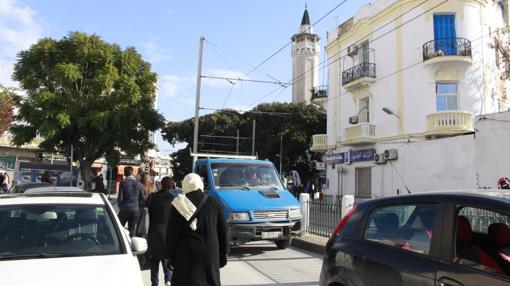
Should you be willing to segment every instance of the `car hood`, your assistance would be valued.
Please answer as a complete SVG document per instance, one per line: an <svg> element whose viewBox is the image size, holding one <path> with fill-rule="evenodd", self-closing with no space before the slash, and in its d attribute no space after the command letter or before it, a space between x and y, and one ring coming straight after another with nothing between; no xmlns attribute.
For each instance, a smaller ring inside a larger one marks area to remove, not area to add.
<svg viewBox="0 0 510 286"><path fill-rule="evenodd" d="M121 254L117 255L77 257L32 259L4 260L0 261L1 285L14 285L65 286L69 285L78 286L89 286L94 285L143 286L143 282L140 269L136 257L130 254Z"/></svg>
<svg viewBox="0 0 510 286"><path fill-rule="evenodd" d="M269 190L265 188L258 188L260 189L242 190L231 190L225 189L215 192L228 210L240 210L240 211L277 209L300 208L300 205L296 198L287 190Z"/></svg>

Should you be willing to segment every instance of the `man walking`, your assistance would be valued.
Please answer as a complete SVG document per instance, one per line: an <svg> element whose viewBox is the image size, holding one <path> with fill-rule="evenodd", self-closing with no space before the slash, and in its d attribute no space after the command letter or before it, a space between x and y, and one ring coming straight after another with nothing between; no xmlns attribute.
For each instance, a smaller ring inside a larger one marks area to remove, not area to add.
<svg viewBox="0 0 510 286"><path fill-rule="evenodd" d="M159 283L159 264L162 264L165 282L165 285L170 285L170 281L172 273L171 271L163 261L166 241L168 223L172 207L171 203L174 198L169 191L175 187L175 183L170 177L166 176L161 181L161 190L149 196L146 202L149 212L148 248L148 252L150 257L151 271L151 278L152 286L157 286Z"/></svg>
<svg viewBox="0 0 510 286"><path fill-rule="evenodd" d="M131 238L135 235L136 226L139 216L140 211L139 210L140 204L144 202L144 188L142 184L133 176L133 169L131 166L127 166L124 171L125 180L120 184L118 197L117 202L119 210L119 214L118 215L120 222L123 226L128 222L128 228Z"/></svg>

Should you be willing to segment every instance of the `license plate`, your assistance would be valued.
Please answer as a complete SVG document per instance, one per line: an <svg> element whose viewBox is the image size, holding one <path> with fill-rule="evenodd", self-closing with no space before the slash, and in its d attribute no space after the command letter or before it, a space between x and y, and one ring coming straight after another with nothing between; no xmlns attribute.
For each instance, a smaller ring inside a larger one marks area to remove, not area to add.
<svg viewBox="0 0 510 286"><path fill-rule="evenodd" d="M277 238L282 235L282 232L262 232L262 239L270 239Z"/></svg>

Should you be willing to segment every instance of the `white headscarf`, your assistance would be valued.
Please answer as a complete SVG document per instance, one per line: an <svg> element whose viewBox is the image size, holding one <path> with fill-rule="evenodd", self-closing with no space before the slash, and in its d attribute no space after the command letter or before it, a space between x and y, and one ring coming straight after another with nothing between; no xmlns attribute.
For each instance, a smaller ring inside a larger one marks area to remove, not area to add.
<svg viewBox="0 0 510 286"><path fill-rule="evenodd" d="M189 173L191 174L186 175L183 181L183 185L182 191L172 202L172 204L179 213L184 217L186 221L189 221L197 209L195 205L184 195L197 190L203 191L204 186L200 176L194 173ZM194 232L197 228L197 220L196 218L191 222L190 227Z"/></svg>

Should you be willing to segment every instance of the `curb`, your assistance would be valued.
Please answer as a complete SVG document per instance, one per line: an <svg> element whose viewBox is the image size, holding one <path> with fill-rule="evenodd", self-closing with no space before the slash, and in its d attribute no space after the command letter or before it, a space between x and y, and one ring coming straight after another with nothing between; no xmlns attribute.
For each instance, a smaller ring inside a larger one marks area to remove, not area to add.
<svg viewBox="0 0 510 286"><path fill-rule="evenodd" d="M314 243L299 237L300 238L294 238L291 246L303 250L311 252L318 254L322 256L324 254L325 250L325 245Z"/></svg>

